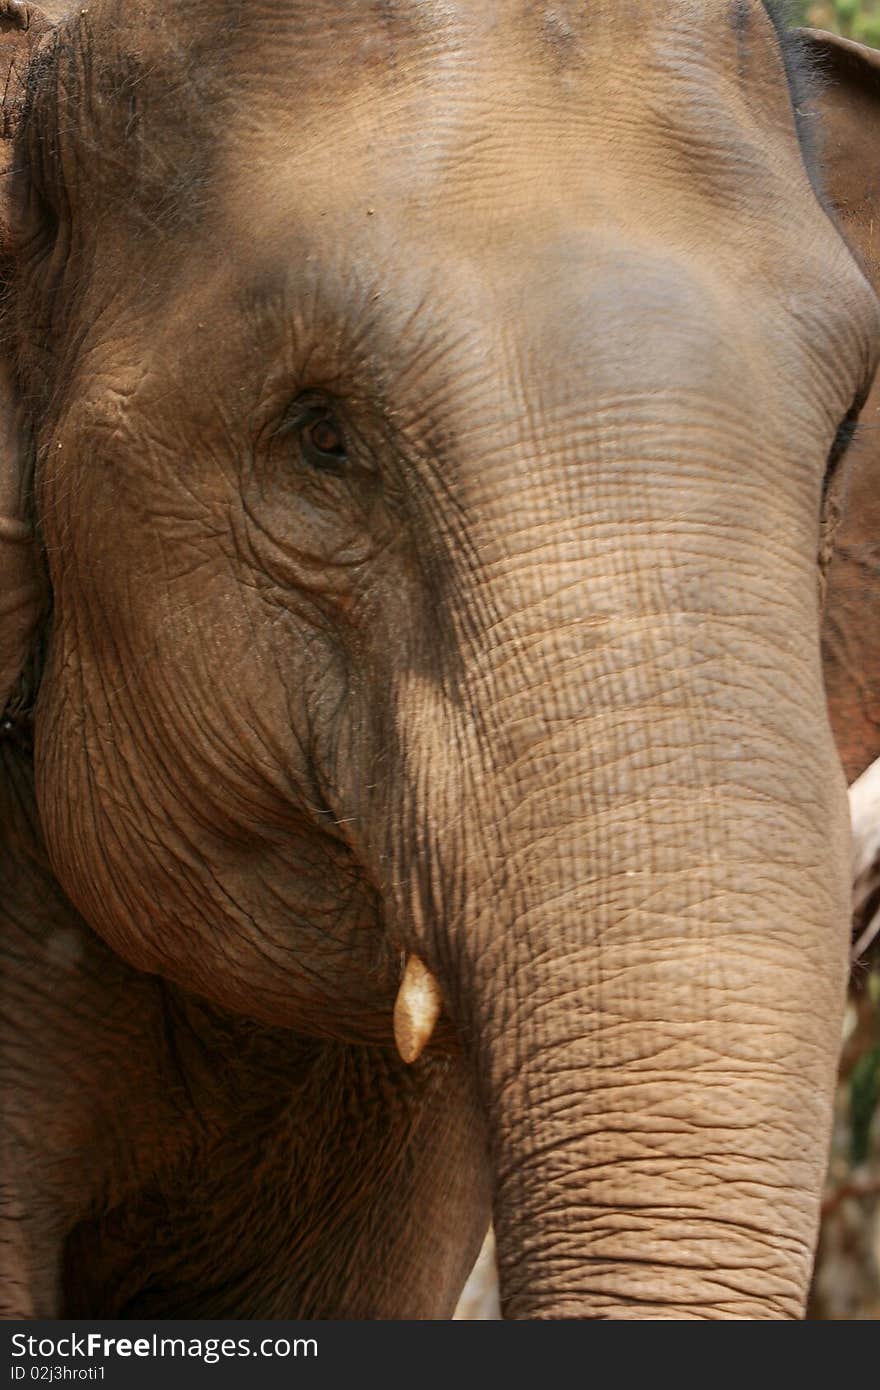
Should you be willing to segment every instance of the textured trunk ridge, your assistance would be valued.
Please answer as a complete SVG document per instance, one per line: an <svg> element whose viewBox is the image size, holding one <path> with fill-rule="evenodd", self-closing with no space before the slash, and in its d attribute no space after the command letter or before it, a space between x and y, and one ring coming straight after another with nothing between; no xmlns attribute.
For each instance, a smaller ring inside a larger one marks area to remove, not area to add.
<svg viewBox="0 0 880 1390"><path fill-rule="evenodd" d="M781 1317L802 1313L816 1236L846 964L847 847L843 790L827 735L802 743L795 712L775 689L767 634L701 617L699 623L673 615L667 623L617 624L615 640L583 650L588 640L534 640L529 655L554 674L542 709L515 718L516 693L500 702L495 807L482 804L480 874L471 880L468 929L461 932L461 1030L478 1043L477 1063L490 1122L502 1304L507 1317ZM614 676L608 657L613 645L627 654L627 667ZM603 708L603 689L615 685L623 693L616 709ZM750 676L736 669L739 648L752 650Z"/></svg>

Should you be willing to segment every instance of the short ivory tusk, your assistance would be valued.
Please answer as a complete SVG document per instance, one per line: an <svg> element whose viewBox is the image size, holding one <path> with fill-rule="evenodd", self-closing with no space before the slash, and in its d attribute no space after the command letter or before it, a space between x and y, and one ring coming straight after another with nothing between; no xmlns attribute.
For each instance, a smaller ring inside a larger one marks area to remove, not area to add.
<svg viewBox="0 0 880 1390"><path fill-rule="evenodd" d="M439 986L433 975L418 957L412 955L408 958L395 1003L393 1014L394 1036L398 1051L404 1063L413 1063L419 1058L430 1039L442 1008L442 998Z"/></svg>

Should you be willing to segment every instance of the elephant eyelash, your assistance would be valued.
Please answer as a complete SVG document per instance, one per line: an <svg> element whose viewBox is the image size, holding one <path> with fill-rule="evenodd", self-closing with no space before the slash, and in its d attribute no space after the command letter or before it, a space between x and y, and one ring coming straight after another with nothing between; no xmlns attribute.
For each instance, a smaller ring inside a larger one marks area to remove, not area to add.
<svg viewBox="0 0 880 1390"><path fill-rule="evenodd" d="M304 462L315 471L332 475L341 474L349 463L348 454L347 433L343 428L331 401L322 396L309 394L298 398L288 409L272 435L273 440L294 440ZM328 431L336 437L335 447L322 447L319 440L319 433Z"/></svg>
<svg viewBox="0 0 880 1390"><path fill-rule="evenodd" d="M287 406L282 417L272 433L272 437L276 438L294 435L300 430L318 419L332 417L334 413L332 401L322 395L310 393L299 397Z"/></svg>

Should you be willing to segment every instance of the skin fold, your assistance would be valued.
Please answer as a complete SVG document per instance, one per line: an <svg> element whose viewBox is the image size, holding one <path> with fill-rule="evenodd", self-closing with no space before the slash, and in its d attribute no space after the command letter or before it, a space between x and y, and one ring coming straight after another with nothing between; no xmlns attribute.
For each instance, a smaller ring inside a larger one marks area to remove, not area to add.
<svg viewBox="0 0 880 1390"><path fill-rule="evenodd" d="M492 1213L506 1317L775 1318L802 1314L816 1234L848 960L850 856L846 793L822 689L820 589L847 470L835 464L876 372L880 313L856 234L838 229L794 111L795 54L761 3L399 4L98 0L55 25L31 7L0 4L4 104L4 450L0 467L0 757L3 1103L3 1311L7 1317L449 1317ZM410 1066L397 1055L392 1016L406 961L416 955L438 983L444 1008L426 1051Z"/></svg>

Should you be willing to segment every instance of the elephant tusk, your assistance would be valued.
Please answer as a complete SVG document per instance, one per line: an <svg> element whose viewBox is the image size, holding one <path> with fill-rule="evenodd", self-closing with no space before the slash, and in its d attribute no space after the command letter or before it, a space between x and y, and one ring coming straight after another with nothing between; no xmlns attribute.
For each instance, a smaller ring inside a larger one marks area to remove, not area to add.
<svg viewBox="0 0 880 1390"><path fill-rule="evenodd" d="M411 955L407 961L394 1006L393 1017L395 1043L403 1061L410 1064L417 1061L430 1039L442 1008L442 996L436 979L417 956Z"/></svg>

